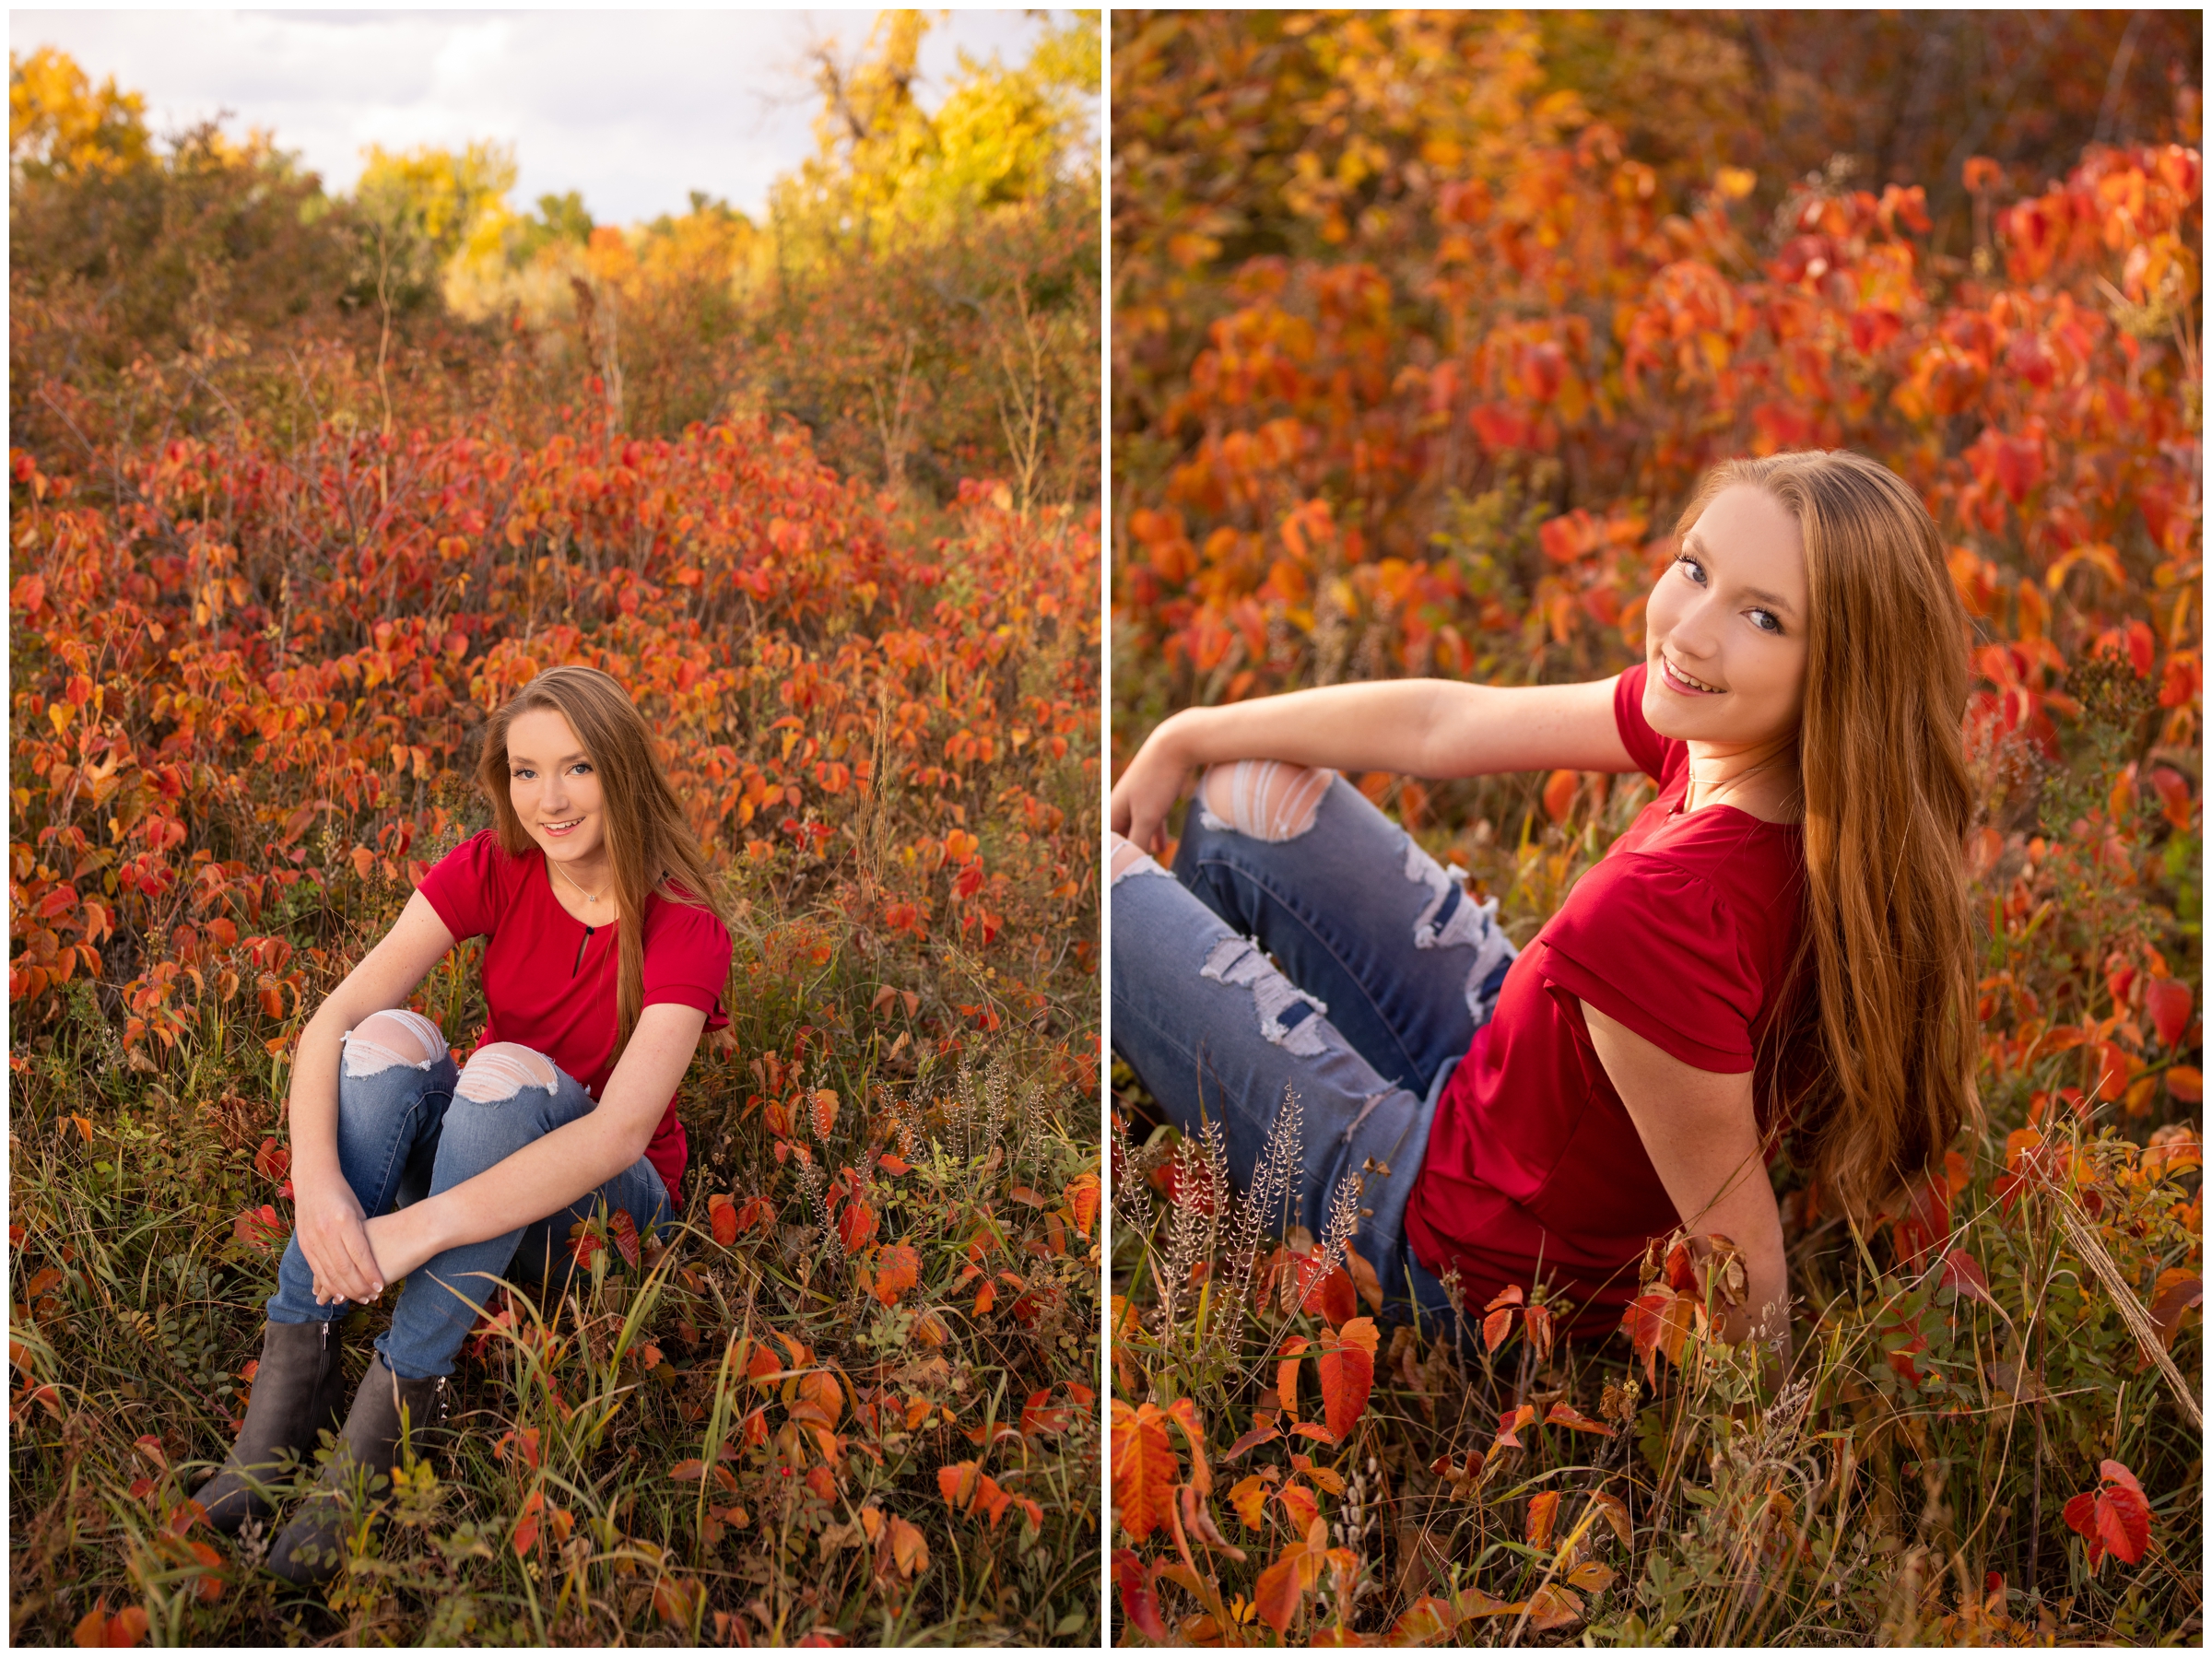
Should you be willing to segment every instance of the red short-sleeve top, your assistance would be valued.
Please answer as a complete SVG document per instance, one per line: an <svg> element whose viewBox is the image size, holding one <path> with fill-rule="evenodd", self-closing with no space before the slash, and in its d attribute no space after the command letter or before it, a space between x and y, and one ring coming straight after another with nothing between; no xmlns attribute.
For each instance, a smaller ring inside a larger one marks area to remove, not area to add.
<svg viewBox="0 0 2212 1657"><path fill-rule="evenodd" d="M488 1015L481 1040L516 1042L547 1055L598 1100L612 1073L617 1023L618 958L616 922L589 926L570 915L554 897L543 851L534 846L518 856L506 852L496 830L488 829L465 841L430 869L418 887L456 939L485 936L481 977ZM729 1022L719 1000L734 951L727 930L710 910L653 894L643 909L642 1006L670 1002L707 1012L707 1029L720 1029ZM688 1158L688 1143L672 1097L645 1152L675 1202Z"/></svg>
<svg viewBox="0 0 2212 1657"><path fill-rule="evenodd" d="M1439 1275L1456 1264L1468 1300L1477 1308L1500 1288L1546 1276L1578 1303L1577 1333L1605 1334L1637 1290L1636 1264L1647 1243L1680 1223L1631 1120L1593 1048L1580 1005L1586 1002L1688 1065L1715 1073L1766 1072L1759 1044L1793 969L1802 925L1804 859L1798 826L1767 822L1724 804L1682 813L1688 781L1686 745L1655 734L1641 714L1645 667L1623 673L1615 688L1616 723L1631 758L1659 783L1658 796L1581 879L1506 975L1492 1021L1480 1030L1442 1093L1407 1214L1407 1239L1418 1260Z"/></svg>

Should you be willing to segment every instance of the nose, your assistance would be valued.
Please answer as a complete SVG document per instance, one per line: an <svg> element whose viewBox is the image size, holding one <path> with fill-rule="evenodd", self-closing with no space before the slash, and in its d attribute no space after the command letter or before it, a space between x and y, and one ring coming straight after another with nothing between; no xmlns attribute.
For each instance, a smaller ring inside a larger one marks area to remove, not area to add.
<svg viewBox="0 0 2212 1657"><path fill-rule="evenodd" d="M1716 652L1718 640L1717 618L1712 597L1701 593L1683 608L1667 636L1669 643L1683 656L1707 660Z"/></svg>

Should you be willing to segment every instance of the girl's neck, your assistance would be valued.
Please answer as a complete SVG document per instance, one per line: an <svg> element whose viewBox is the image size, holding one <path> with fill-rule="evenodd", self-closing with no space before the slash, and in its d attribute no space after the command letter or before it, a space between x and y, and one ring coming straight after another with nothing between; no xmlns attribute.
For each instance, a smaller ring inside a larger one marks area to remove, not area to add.
<svg viewBox="0 0 2212 1657"><path fill-rule="evenodd" d="M1700 742L1688 743L1688 773L1682 811L1686 816L1716 805L1729 805L1764 821L1787 824L1802 819L1802 786L1794 736L1782 742L1726 747Z"/></svg>
<svg viewBox="0 0 2212 1657"><path fill-rule="evenodd" d="M547 855L546 876L550 890L564 910L582 924L594 928L612 923L618 919L611 861L603 851L593 859L557 863Z"/></svg>

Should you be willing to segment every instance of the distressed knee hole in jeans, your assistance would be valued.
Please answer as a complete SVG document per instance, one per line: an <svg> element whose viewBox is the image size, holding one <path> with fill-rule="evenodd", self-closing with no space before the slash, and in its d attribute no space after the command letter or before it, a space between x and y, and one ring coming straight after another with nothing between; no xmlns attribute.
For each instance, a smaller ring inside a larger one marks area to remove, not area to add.
<svg viewBox="0 0 2212 1657"><path fill-rule="evenodd" d="M1172 878L1152 857L1135 843L1118 833L1112 833L1110 840L1110 889L1126 876L1149 875Z"/></svg>
<svg viewBox="0 0 2212 1657"><path fill-rule="evenodd" d="M1201 976L1230 986L1250 988L1263 1037L1295 1056L1320 1057L1325 1051L1321 1016L1327 1014L1326 1005L1290 983L1253 942L1232 936L1217 943L1201 970Z"/></svg>
<svg viewBox="0 0 2212 1657"><path fill-rule="evenodd" d="M461 1097L478 1103L500 1102L515 1097L524 1087L554 1088L558 1082L558 1072L550 1060L522 1044L500 1042L477 1050L461 1074L456 1090Z"/></svg>
<svg viewBox="0 0 2212 1657"><path fill-rule="evenodd" d="M1408 835L1404 873L1407 882L1427 887L1430 899L1413 924L1413 943L1421 949L1469 946L1477 951L1465 982L1465 1003L1478 1023L1486 1021L1494 1010L1497 993L1517 951L1497 923L1498 899L1492 898L1478 904L1467 896L1462 885L1467 873L1456 865L1446 871Z"/></svg>
<svg viewBox="0 0 2212 1657"><path fill-rule="evenodd" d="M406 1009L391 1009L375 1013L344 1036L344 1075L356 1078L371 1076L397 1066L424 1070L449 1052L441 1028L425 1016Z"/></svg>
<svg viewBox="0 0 2212 1657"><path fill-rule="evenodd" d="M1202 826L1209 829L1232 831L1275 844L1298 838L1312 828L1321 801L1335 776L1335 772L1268 760L1244 760L1208 769L1198 790Z"/></svg>

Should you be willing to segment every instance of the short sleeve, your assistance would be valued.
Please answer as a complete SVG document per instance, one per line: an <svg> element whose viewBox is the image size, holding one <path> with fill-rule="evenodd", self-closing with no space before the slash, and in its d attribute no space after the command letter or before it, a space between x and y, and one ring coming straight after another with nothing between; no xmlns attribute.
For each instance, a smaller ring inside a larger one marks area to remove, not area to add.
<svg viewBox="0 0 2212 1657"><path fill-rule="evenodd" d="M1614 695L1614 708L1618 732L1632 761L1648 776L1664 784L1669 761L1679 744L1660 735L1649 725L1641 711L1648 671L1647 664L1640 664L1618 676Z"/></svg>
<svg viewBox="0 0 2212 1657"><path fill-rule="evenodd" d="M708 1029L722 1028L729 1022L718 1001L728 976L734 948L727 930L711 911L698 905L661 899L654 907L645 943L641 1005L669 1003L693 1007L708 1014Z"/></svg>
<svg viewBox="0 0 2212 1657"><path fill-rule="evenodd" d="M1718 892L1709 882L1660 858L1632 852L1601 861L1586 874L1542 935L1548 948L1542 970L1553 982L1689 1066L1714 1073L1735 1074L1755 1068L1751 1028L1764 1000L1762 978L1750 948Z"/></svg>
<svg viewBox="0 0 2212 1657"><path fill-rule="evenodd" d="M496 830L487 829L461 843L428 872L418 888L429 902L456 941L490 934L496 929L501 906L498 875L505 855Z"/></svg>

